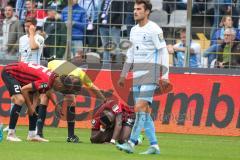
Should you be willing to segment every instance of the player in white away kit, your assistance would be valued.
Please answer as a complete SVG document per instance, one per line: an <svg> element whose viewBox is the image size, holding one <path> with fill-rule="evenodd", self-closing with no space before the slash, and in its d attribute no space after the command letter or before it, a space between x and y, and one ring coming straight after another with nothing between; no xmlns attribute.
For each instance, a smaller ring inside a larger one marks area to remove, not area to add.
<svg viewBox="0 0 240 160"><path fill-rule="evenodd" d="M127 51L127 59L124 65L118 84L123 87L124 85L125 78L131 66L133 65L133 93L135 104L136 119L133 127L129 141L121 145L117 145L117 148L124 151L128 153L133 153L135 144L143 128L150 142L150 146L146 152L140 154L160 154L160 151L155 133L155 129L153 121L150 115L150 110L149 105L151 105L153 100L153 95L155 90L159 84L159 80L165 83L161 83L162 87L168 84L168 77L169 57L165 41L163 37L163 32L161 28L156 24L148 19L152 8L152 5L149 0L136 0L134 8L134 17L138 24L131 29L130 36L130 40L132 44L131 48Z"/></svg>
<svg viewBox="0 0 240 160"><path fill-rule="evenodd" d="M19 61L26 62L30 62L34 64L40 64L40 59L43 51L44 43L44 38L40 35L36 33L36 26L37 22L36 19L30 17L26 19L24 25L26 33L26 34L19 38L19 52L20 54Z"/></svg>

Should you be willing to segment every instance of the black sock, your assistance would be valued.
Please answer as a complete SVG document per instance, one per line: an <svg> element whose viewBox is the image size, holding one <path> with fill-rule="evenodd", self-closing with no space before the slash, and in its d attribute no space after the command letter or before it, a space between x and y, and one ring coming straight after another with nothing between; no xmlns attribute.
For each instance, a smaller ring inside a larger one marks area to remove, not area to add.
<svg viewBox="0 0 240 160"><path fill-rule="evenodd" d="M75 121L75 107L74 106L71 106L67 107L67 119L68 123L67 121L68 127L68 137L70 137L74 135Z"/></svg>
<svg viewBox="0 0 240 160"><path fill-rule="evenodd" d="M35 131L36 127L37 118L37 114L35 113L32 114L34 115L29 115L29 131Z"/></svg>
<svg viewBox="0 0 240 160"><path fill-rule="evenodd" d="M39 104L38 107L38 113L37 128L37 135L42 136L43 136L43 127L45 122L47 111L47 106L45 105Z"/></svg>
<svg viewBox="0 0 240 160"><path fill-rule="evenodd" d="M11 111L10 116L9 129L15 129L18 119L18 117L19 117L22 106L15 104L14 104Z"/></svg>

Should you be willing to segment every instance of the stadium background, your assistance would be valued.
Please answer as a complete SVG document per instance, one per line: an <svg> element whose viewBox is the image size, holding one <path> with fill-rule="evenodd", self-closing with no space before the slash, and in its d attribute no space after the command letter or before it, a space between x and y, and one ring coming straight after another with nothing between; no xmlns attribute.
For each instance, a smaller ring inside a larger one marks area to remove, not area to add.
<svg viewBox="0 0 240 160"><path fill-rule="evenodd" d="M219 135L232 136L240 136L240 111L238 93L240 88L239 83L239 71L236 69L207 68L206 59L203 55L204 50L208 48L210 44L210 36L212 28L214 16L223 16L212 13L216 1L187 1L187 9L179 10L175 8L169 15L163 9L165 1L159 0L152 0L153 8L151 19L157 23L163 28L165 38L168 44L173 44L179 41L179 32L180 28L186 28L187 32L187 42L186 46L189 50L190 37L201 45L201 67L197 68L182 68L170 67L170 79L173 86L173 92L161 96L156 93L154 104L159 107L153 110L153 115L158 132L193 134ZM120 89L115 85L123 64L115 64L113 59L109 66L102 65L102 53L106 47L99 45L92 47L84 42L83 51L80 60L77 64L82 65L84 64L88 73L96 85L103 89L114 89L113 96L123 102L130 103L128 94L125 94L126 91ZM2 81L0 81L1 100L0 113L0 118L4 123L8 123L8 115L10 107L10 98ZM98 105L95 98L91 99L87 96L78 95L77 113L90 112ZM65 127L65 121L54 120L54 109L51 103L48 109L48 115L47 124L54 126ZM126 16L133 13L123 11L123 17L121 26L121 41L128 40L127 28L132 25L126 25L125 20ZM76 127L85 128L90 128L90 120L85 114L83 117L79 117L79 121ZM71 36L67 36L70 31L71 27L68 27L68 31L66 35L67 39L67 44L65 55L62 59L66 59L70 57ZM203 5L204 7L201 12L192 14L191 12L195 5ZM5 53L1 52L1 66L16 60L11 60L5 59ZM19 123L23 125L27 125L27 118L22 110L21 118ZM88 35L85 29L84 39L92 35ZM42 9L48 11L43 1ZM239 6L239 2L234 0L234 6ZM168 2L176 7L178 2ZM98 29L100 24L97 22L93 24ZM100 42L100 36L98 33L95 38ZM49 47L58 48L64 47L55 45ZM185 67L188 67L188 61L185 59ZM125 54L126 50L122 49L120 53ZM112 55L114 58L114 49L112 49ZM118 0L124 3L126 0ZM91 49L96 50L93 54ZM189 55L188 49L185 54ZM14 4L14 0L9 2ZM169 17L169 22L165 20ZM90 93L85 93L82 95L87 95ZM45 60L46 56L41 58ZM173 65L172 59L170 64ZM110 26L115 24L108 24ZM38 1L38 4L42 1ZM107 85L105 82L109 82Z"/></svg>
<svg viewBox="0 0 240 160"><path fill-rule="evenodd" d="M92 144L89 142L90 129L76 129L76 133L84 143L76 144L65 143L66 133L65 122L56 118L52 104L49 105L47 119L47 124L51 127L45 127L45 137L50 139L50 143L32 143L24 141L20 143L10 143L4 140L0 144L0 157L5 159L16 160L22 159L26 160L30 160L34 159L43 160L49 159L54 160L64 159L99 160L113 159L124 160L128 159L145 160L155 160L159 159L164 160L210 160L214 159L223 160L239 160L239 151L240 145L239 141L240 129L239 86L240 73L238 69L229 69L207 68L206 60L202 55L201 68L188 68L170 67L170 79L173 86L173 92L161 96L157 92L153 103L159 107L154 109L153 116L158 133L157 135L161 150L161 156L144 156L136 154L130 155L117 151L115 147L109 144L100 145ZM175 12L174 16L170 15L173 21L169 26L162 27L168 44L172 44L179 40L179 27L187 27L188 38L192 32L193 40L200 43L202 52L210 46L210 35L213 23L214 15L214 8L220 0L193 0L193 4L203 4L204 8L209 12L204 11L193 15L187 18L187 10L179 11ZM80 65L84 67L97 86L103 89L110 89L114 90L114 97L119 98L124 102L132 103L130 99L128 91L119 89L116 84L122 65L113 63L109 66L102 65L102 59L103 46L98 46L96 49L97 54L88 54L90 48L86 43ZM94 97L90 98L88 92L83 90L81 95L78 96L77 110L78 116L77 128L89 128L91 113L98 103ZM0 78L0 120L7 124L10 107L10 99L5 87ZM152 18L156 20L160 24L162 21L159 15L159 11L165 15L162 11L164 0L152 0L154 12ZM23 139L27 137L28 126L17 126L17 135ZM5 53L1 52L0 63L0 71L4 65L17 60L7 60ZM23 109L19 123L23 125L28 125L28 120L25 113L26 109ZM148 145L146 140L144 143L136 148L137 153L143 151ZM128 39L126 30L121 32L121 40ZM0 9L4 6L8 0L4 0L0 0ZM16 5L17 0L9 0L12 5ZM176 2L172 0L167 1L176 7ZM0 48L1 48L3 36L0 36ZM63 46L56 45L51 48L62 48ZM190 1L188 0L188 6L192 6ZM203 135L188 135L190 134L205 134ZM125 14L132 14L132 12L125 12ZM0 26L3 19L0 18ZM43 9L48 10L44 5ZM97 39L101 41L99 35ZM125 53L125 49L121 52ZM123 30L127 27L122 27Z"/></svg>

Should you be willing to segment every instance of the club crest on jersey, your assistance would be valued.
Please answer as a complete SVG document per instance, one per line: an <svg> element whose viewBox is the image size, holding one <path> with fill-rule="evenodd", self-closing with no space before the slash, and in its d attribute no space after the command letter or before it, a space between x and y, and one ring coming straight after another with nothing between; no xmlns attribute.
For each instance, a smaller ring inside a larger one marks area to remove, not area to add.
<svg viewBox="0 0 240 160"><path fill-rule="evenodd" d="M112 108L113 111L116 112L119 110L119 107L116 103Z"/></svg>
<svg viewBox="0 0 240 160"><path fill-rule="evenodd" d="M48 87L47 83L43 83L40 85L40 89L43 89Z"/></svg>

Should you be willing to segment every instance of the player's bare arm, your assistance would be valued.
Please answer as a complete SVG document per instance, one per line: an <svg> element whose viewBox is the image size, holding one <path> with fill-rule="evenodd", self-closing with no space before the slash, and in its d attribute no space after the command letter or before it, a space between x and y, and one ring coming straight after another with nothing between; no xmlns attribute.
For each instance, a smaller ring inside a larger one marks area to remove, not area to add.
<svg viewBox="0 0 240 160"><path fill-rule="evenodd" d="M30 116L31 115L35 112L35 107L31 101L30 99L30 95L29 92L32 91L33 91L33 86L31 82L30 84L28 84L22 87L21 90L23 96L25 100L25 102L28 108L28 112Z"/></svg>
<svg viewBox="0 0 240 160"><path fill-rule="evenodd" d="M112 138L110 142L114 144L115 144L115 141L118 140L119 140L120 133L122 128L122 114L121 113L117 115L116 118L115 123L114 130Z"/></svg>
<svg viewBox="0 0 240 160"><path fill-rule="evenodd" d="M55 107L58 107L56 98L55 98L53 94L55 92L52 90L50 90L46 92L46 94L49 99L53 104Z"/></svg>

